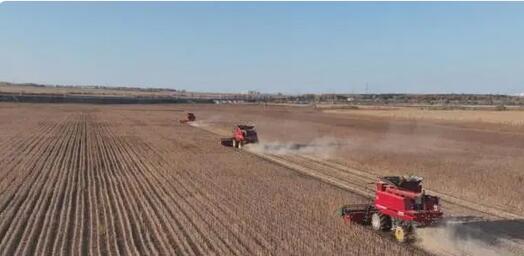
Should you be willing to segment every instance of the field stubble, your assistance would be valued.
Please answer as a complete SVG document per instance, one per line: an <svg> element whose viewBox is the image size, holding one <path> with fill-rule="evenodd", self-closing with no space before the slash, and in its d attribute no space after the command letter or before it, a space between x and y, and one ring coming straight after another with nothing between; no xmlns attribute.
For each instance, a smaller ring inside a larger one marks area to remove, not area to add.
<svg viewBox="0 0 524 256"><path fill-rule="evenodd" d="M445 199L446 225L435 229L421 230L419 246L441 255L521 255L524 251L524 224L518 207L522 207L522 173L518 167L523 159L518 149L523 147L522 135L517 132L502 132L481 126L474 129L441 124L402 122L383 120L352 118L342 118L319 113L311 110L252 106L215 106L193 109L201 119L192 125L221 136L228 136L230 127L237 123L249 123L257 125L262 143L257 145L249 145L245 148L262 157L323 181L368 196L374 194L369 184L377 175L398 175L413 174L425 177L426 186ZM497 137L484 137L489 134Z"/></svg>
<svg viewBox="0 0 524 256"><path fill-rule="evenodd" d="M232 150L224 150L210 134L178 123L168 112L132 112L108 106L58 105L42 105L21 104L6 113L0 108L0 114L6 118L0 135L0 255L259 255L278 254L311 255L325 254L374 255L425 255L421 250L399 245L359 226L343 226L331 210L349 200L358 202L366 199L262 160L252 155L240 154Z"/></svg>
<svg viewBox="0 0 524 256"><path fill-rule="evenodd" d="M213 128L217 133L228 134L235 123L248 123L255 124L259 132L260 139L268 145L270 150L308 153L339 164L368 172L375 175L399 175L412 174L424 177L426 187L436 191L444 192L471 201L517 213L524 211L524 201L521 196L524 192L524 134L521 128L501 124L440 122L436 123L423 120L398 120L386 117L378 117L371 115L331 114L308 108L280 107L275 106L188 106L189 110L196 113L202 124Z"/></svg>

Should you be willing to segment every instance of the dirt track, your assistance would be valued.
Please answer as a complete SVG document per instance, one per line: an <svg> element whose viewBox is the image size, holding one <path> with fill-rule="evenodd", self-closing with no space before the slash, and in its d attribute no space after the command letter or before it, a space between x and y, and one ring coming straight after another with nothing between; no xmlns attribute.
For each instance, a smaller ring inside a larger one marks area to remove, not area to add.
<svg viewBox="0 0 524 256"><path fill-rule="evenodd" d="M373 255L425 255L422 251L411 247L401 246L361 227L342 225L332 210L349 201L362 203L366 199L248 154L224 149L213 135L176 122L180 112L168 107L112 106L0 104L0 114L3 119L0 137L0 255L251 255L255 254L300 255L338 254Z"/></svg>

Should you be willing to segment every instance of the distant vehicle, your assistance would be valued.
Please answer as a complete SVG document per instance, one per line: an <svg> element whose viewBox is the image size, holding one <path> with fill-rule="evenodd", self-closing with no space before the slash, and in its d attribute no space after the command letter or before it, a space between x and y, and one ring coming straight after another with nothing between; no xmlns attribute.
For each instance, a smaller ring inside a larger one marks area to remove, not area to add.
<svg viewBox="0 0 524 256"><path fill-rule="evenodd" d="M365 225L371 225L374 230L392 230L397 241L404 242L411 240L411 236L415 227L422 227L430 225L439 221L442 217L443 213L440 208L438 197L425 194L421 184L422 178L414 176L387 176L380 177L376 184L375 199L373 203L367 204L356 204L343 206L340 210L340 214L344 219L345 222L353 222Z"/></svg>
<svg viewBox="0 0 524 256"><path fill-rule="evenodd" d="M195 117L194 113L187 113L187 115L186 119L182 120L180 120L180 123L183 123L192 122L196 120L196 115Z"/></svg>
<svg viewBox="0 0 524 256"><path fill-rule="evenodd" d="M258 143L258 137L257 132L254 127L255 126L247 125L237 125L233 130L233 134L231 138L222 139L222 144L230 146L241 149L244 145L251 143Z"/></svg>

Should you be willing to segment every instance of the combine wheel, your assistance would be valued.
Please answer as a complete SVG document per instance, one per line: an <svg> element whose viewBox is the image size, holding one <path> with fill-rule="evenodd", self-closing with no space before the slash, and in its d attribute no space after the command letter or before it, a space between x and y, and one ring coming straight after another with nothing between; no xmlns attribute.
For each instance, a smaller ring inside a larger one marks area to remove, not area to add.
<svg viewBox="0 0 524 256"><path fill-rule="evenodd" d="M397 226L395 229L394 234L395 238L398 242L403 243L407 241L408 240L409 232L409 227L403 226Z"/></svg>
<svg viewBox="0 0 524 256"><path fill-rule="evenodd" d="M371 224L374 230L378 230L376 231L383 230L387 230L391 228L391 220L389 216L376 212L377 213L373 213L371 219Z"/></svg>

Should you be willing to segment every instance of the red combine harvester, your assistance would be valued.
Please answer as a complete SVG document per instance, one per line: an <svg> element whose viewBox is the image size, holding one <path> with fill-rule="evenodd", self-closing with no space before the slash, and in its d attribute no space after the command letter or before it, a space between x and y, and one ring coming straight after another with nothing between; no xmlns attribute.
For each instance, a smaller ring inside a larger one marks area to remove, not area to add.
<svg viewBox="0 0 524 256"><path fill-rule="evenodd" d="M343 206L340 210L340 214L346 223L354 222L360 224L367 225L371 225L374 230L380 230L385 231L392 230L397 241L404 242L411 240L411 236L415 227L421 227L428 226L437 222L441 219L443 214L439 205L439 198L431 195L426 195L421 184L423 178L411 176L409 177L397 176L380 177L376 184L376 193L374 203L349 205Z"/></svg>
<svg viewBox="0 0 524 256"><path fill-rule="evenodd" d="M196 120L196 115L195 117L194 113L187 113L187 115L186 119L182 120L180 120L180 123L183 123L192 122Z"/></svg>
<svg viewBox="0 0 524 256"><path fill-rule="evenodd" d="M252 143L258 143L258 136L254 126L246 125L237 125L233 130L233 134L232 138L222 139L222 144L225 145L231 146L237 148L242 148L245 144Z"/></svg>

